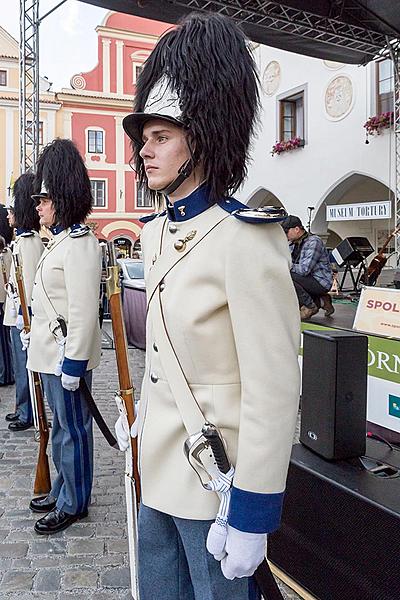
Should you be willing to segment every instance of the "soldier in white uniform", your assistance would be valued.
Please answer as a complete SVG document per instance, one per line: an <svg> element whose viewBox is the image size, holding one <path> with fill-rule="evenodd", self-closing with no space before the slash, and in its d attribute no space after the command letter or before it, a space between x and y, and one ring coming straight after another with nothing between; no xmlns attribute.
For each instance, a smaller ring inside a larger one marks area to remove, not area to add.
<svg viewBox="0 0 400 600"><path fill-rule="evenodd" d="M14 383L14 378L11 343L10 332L10 328L4 324L4 306L6 298L6 289L10 272L12 257L11 249L6 245L6 241L2 234L0 236L0 320L0 385L1 387L10 385Z"/></svg>
<svg viewBox="0 0 400 600"><path fill-rule="evenodd" d="M166 197L167 210L152 217L144 226L141 238L144 257L148 304L146 366L138 416L130 434L138 434L142 498L139 514L138 574L141 600L161 597L165 600L245 600L260 598L260 593L252 575L265 556L266 535L278 528L299 398L299 315L289 270L290 260L286 240L278 221L279 210L251 211L229 195L239 188L246 174L246 161L259 103L254 63L242 32L232 22L220 16L193 15L161 38L139 77L134 113L124 119L124 128L132 141L140 180L154 198ZM220 549L216 552L214 521L220 503L214 491L205 491L183 453L185 438L195 433L191 418L196 422L212 421L223 434L231 464L235 465L228 520ZM121 449L127 447L128 435L121 417L115 425Z"/></svg>
<svg viewBox="0 0 400 600"><path fill-rule="evenodd" d="M37 265L44 248L39 235L40 225L34 202L32 198L34 174L27 173L20 176L15 182L13 189L14 204L9 210L9 222L15 229L16 237L13 246L13 254L17 256L22 270L25 292L29 312L31 308L30 301ZM16 384L16 411L5 416L10 422L9 427L10 431L22 431L33 426L33 418L28 376L26 366L27 356L21 345L20 332L23 327L23 320L15 272L14 260L11 267L8 293L6 298L4 323L11 328L12 353Z"/></svg>
<svg viewBox="0 0 400 600"><path fill-rule="evenodd" d="M57 475L47 496L33 499L29 506L34 512L48 513L35 524L37 534L52 534L64 529L77 520L87 516L91 493L93 474L93 448L92 417L79 387L83 377L90 386L92 370L100 363L100 336L98 303L101 271L101 256L98 241L84 222L91 211L92 201L90 182L85 165L75 145L69 140L56 139L44 149L38 161L36 179L37 192L35 197L41 225L49 227L53 235L39 262L32 297L32 326L30 336L20 335L24 343L28 346L28 368L41 374L44 389L53 413L52 438L52 456Z"/></svg>

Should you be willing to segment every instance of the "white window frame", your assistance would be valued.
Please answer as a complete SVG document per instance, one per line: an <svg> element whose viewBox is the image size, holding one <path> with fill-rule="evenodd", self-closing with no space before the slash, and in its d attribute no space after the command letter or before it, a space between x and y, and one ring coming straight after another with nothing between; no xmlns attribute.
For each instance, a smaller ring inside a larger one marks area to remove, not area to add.
<svg viewBox="0 0 400 600"><path fill-rule="evenodd" d="M137 210L148 209L154 208L152 204L148 205L140 205L138 204L139 196L143 196L144 201L145 199L145 193L144 189L139 187L138 183L136 182L135 204ZM148 198L147 201L151 201Z"/></svg>
<svg viewBox="0 0 400 600"><path fill-rule="evenodd" d="M0 85L0 88L4 90L5 89L9 88L9 69L7 68L1 67L0 70L6 73L6 81L5 85Z"/></svg>
<svg viewBox="0 0 400 600"><path fill-rule="evenodd" d="M97 126L90 126L86 128L85 129L85 138L86 154L89 155L98 155L104 157L105 157L106 138L106 134L105 129ZM101 152L93 152L89 151L89 132L92 132L90 131L98 132L102 132L103 136L103 151Z"/></svg>
<svg viewBox="0 0 400 600"><path fill-rule="evenodd" d="M302 94L303 96L303 135L299 136L304 142L304 144L307 144L308 136L307 134L308 130L308 83L301 85L277 95L276 100L276 140L280 141L281 113L281 101L289 100L297 95ZM296 118L297 120L297 113Z"/></svg>
<svg viewBox="0 0 400 600"><path fill-rule="evenodd" d="M145 62L150 54L150 52L145 50L140 50L135 52L134 51L131 55L132 65L132 84L135 85L137 81L136 70L137 67L143 67L144 62Z"/></svg>
<svg viewBox="0 0 400 600"><path fill-rule="evenodd" d="M104 206L99 206L94 203L95 202L95 198L92 190L93 202L93 210L103 210L108 209L108 179L104 178L90 177L90 183L95 182L93 183L100 182L104 182Z"/></svg>

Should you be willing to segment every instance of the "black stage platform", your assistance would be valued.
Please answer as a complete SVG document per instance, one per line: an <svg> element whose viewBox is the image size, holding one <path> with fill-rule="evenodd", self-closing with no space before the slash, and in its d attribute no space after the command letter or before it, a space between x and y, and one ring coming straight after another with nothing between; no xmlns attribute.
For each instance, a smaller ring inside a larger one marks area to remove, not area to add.
<svg viewBox="0 0 400 600"><path fill-rule="evenodd" d="M335 311L331 317L325 317L323 308L307 322L316 324L328 327L348 329L352 330L355 315L357 308L357 302L345 301L335 301L335 297L332 298Z"/></svg>

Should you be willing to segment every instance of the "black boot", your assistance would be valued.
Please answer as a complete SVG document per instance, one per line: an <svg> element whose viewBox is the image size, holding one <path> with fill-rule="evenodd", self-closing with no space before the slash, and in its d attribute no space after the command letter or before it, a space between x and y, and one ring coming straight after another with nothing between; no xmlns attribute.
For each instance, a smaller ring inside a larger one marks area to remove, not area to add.
<svg viewBox="0 0 400 600"><path fill-rule="evenodd" d="M17 412L13 412L15 413L10 413L6 414L5 419L5 420L10 422L18 420L19 416Z"/></svg>
<svg viewBox="0 0 400 600"><path fill-rule="evenodd" d="M47 535L59 532L65 529L78 520L84 518L89 514L87 510L74 516L56 508L55 509L39 520L36 523L34 527L35 532L41 535Z"/></svg>
<svg viewBox="0 0 400 600"><path fill-rule="evenodd" d="M23 431L33 427L33 423L29 423L21 421L18 417L18 419L14 421L9 424L8 429L12 431Z"/></svg>
<svg viewBox="0 0 400 600"><path fill-rule="evenodd" d="M30 503L29 507L33 512L42 513L48 513L54 509L56 505L56 499L49 495L41 496L42 497L33 498Z"/></svg>

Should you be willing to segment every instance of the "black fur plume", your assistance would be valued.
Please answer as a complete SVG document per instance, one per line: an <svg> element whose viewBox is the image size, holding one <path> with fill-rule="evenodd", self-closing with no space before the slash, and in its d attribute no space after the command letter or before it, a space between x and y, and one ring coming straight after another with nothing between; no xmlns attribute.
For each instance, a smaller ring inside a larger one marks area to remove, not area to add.
<svg viewBox="0 0 400 600"><path fill-rule="evenodd" d="M43 149L37 164L36 178L34 183L35 193L40 193L42 181L43 181L55 208L55 223L68 227L73 224L83 222L90 213L92 208L92 197L90 181L85 164L77 148L71 140L57 138Z"/></svg>
<svg viewBox="0 0 400 600"><path fill-rule="evenodd" d="M14 205L13 208L16 228L23 228L28 230L32 229L38 231L40 230L39 216L36 210L36 202L32 199L34 178L33 173L26 173L19 176L15 182L13 188Z"/></svg>
<svg viewBox="0 0 400 600"><path fill-rule="evenodd" d="M211 188L211 198L213 202L236 191L246 177L250 143L256 125L259 105L258 82L255 64L244 34L233 21L220 15L191 13L183 22L163 36L146 62L138 80L134 111L139 112L143 111L149 92L165 73L170 80L172 86L178 93L183 120L191 146L196 158L202 161L205 178ZM133 143L135 160L140 184L147 184L140 153L140 145Z"/></svg>

